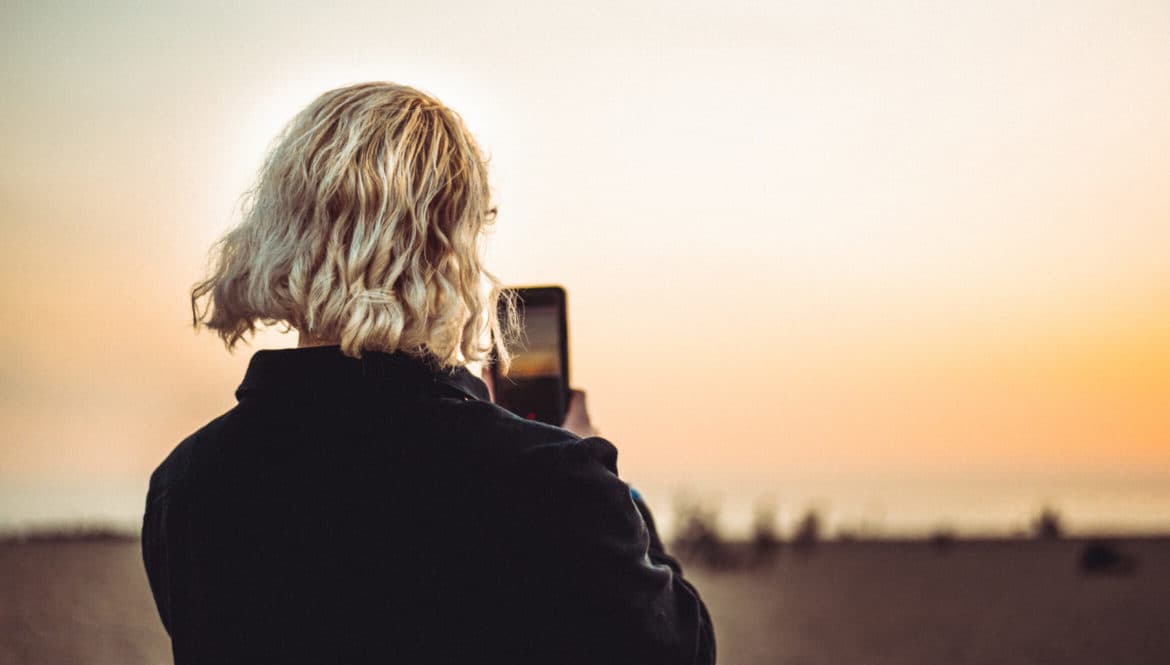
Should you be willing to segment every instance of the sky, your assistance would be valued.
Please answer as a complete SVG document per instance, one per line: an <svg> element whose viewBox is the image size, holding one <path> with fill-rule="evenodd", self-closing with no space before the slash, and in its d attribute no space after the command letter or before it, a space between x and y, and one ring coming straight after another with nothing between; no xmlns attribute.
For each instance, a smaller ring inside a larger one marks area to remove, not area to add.
<svg viewBox="0 0 1170 665"><path fill-rule="evenodd" d="M0 340L11 353L0 374L0 526L80 518L135 518L150 471L178 441L230 407L252 350L296 346L296 337L270 332L230 355L213 335L191 329L188 292L205 271L209 246L239 218L239 203L278 130L323 91L362 80L391 80L427 90L461 113L487 152L499 216L487 239L487 265L508 284L562 284L568 292L572 382L587 391L592 420L620 450L620 473L665 510L684 489L741 515L757 501L776 501L787 517L815 505L841 528L1016 528L1044 503L1061 508L1073 529L1170 529L1170 5L1162 0L996 0L974 3L803 1L793 2L358 2L339 9L322 3L5 3L0 12L0 306Z"/></svg>

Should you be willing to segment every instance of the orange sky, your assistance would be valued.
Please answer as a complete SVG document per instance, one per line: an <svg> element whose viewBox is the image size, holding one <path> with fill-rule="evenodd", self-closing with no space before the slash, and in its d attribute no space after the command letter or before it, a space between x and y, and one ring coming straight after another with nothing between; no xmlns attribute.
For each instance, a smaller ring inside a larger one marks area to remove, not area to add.
<svg viewBox="0 0 1170 665"><path fill-rule="evenodd" d="M806 1L786 4L605 3L556 9L490 2L403 8L372 2L356 13L247 3L225 10L74 6L5 8L2 23L0 204L0 340L16 354L0 371L0 480L57 484L111 477L137 484L179 439L230 406L250 350L229 356L212 336L191 334L185 292L201 274L209 244L235 219L234 209L273 135L296 110L326 88L367 79L391 79L430 90L462 113L487 150L501 215L489 241L489 265L509 283L561 283L569 293L574 382L587 389L595 422L620 448L623 474L653 487L688 482L728 488L740 477L790 479L842 474L858 479L929 474L972 476L1170 474L1170 38L1170 6L1163 2L995 2L941 8ZM1165 491L1145 506L1170 527ZM293 345L273 334L258 345Z"/></svg>

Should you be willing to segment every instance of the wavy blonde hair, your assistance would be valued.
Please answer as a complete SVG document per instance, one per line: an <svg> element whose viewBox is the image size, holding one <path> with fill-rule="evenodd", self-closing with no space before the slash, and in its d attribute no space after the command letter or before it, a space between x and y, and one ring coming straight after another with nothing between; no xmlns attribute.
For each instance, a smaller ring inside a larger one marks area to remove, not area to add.
<svg viewBox="0 0 1170 665"><path fill-rule="evenodd" d="M191 290L193 326L214 329L230 350L261 322L266 325L282 322L316 339L339 344L344 354L359 358L363 350L398 351L435 358L443 367L488 360L491 353L506 368L508 360L497 309L501 296L500 282L483 267L480 249L481 232L494 220L484 157L459 115L431 96L406 86L378 81L340 88L322 94L288 124L268 155L253 189L246 195L242 221L212 247L209 274ZM510 299L505 300L508 318L516 316Z"/></svg>

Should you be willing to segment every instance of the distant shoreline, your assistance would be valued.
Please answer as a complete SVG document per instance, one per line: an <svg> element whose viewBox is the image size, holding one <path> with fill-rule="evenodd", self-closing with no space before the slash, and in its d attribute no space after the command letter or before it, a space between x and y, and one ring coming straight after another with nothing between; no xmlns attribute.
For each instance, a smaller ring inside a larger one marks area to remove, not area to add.
<svg viewBox="0 0 1170 665"><path fill-rule="evenodd" d="M78 525L74 526L48 526L0 531L0 545L13 545L43 543L63 543L126 542L139 540L140 536L138 529L109 525ZM1101 533L1071 534L1052 540L1039 539L1027 534L979 535L956 535L948 539L948 543L965 545L1038 543L1054 542L1077 543L1105 540L1120 542L1151 542L1170 541L1170 533L1165 532L1137 533ZM888 535L874 534L865 536L831 537L816 542L816 547L848 547L874 545L937 545L938 541L932 534L910 535ZM752 547L752 542L747 538L726 538L721 543L726 546L734 549ZM798 549L799 545L790 540L781 539L778 544L781 548Z"/></svg>
<svg viewBox="0 0 1170 665"><path fill-rule="evenodd" d="M140 538L139 530L123 527L103 525L79 525L63 527L52 526L0 531L0 545L35 543L79 543L135 541Z"/></svg>

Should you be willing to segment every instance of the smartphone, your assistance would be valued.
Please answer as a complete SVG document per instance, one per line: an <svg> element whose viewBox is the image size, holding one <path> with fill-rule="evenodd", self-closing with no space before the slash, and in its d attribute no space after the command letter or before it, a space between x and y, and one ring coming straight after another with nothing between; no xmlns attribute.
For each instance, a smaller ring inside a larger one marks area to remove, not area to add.
<svg viewBox="0 0 1170 665"><path fill-rule="evenodd" d="M569 379L567 320L565 290L559 286L541 286L537 287L512 287L507 290L514 294L520 326L519 330L505 332L505 339L513 340L508 347L512 359L510 369L506 375L500 372L499 364L493 363L491 367L496 403L521 417L558 426L563 425L570 394ZM508 325L500 310L502 325Z"/></svg>

